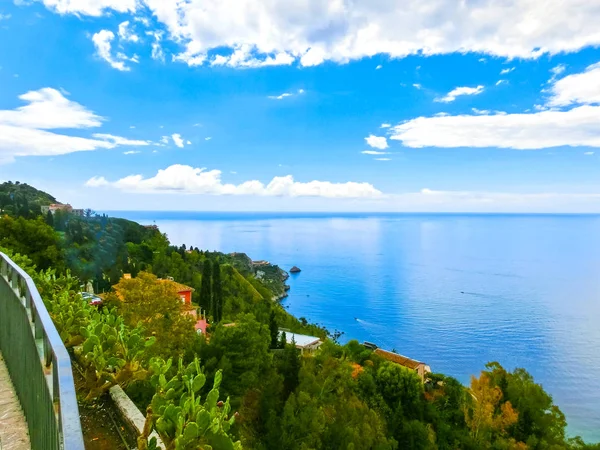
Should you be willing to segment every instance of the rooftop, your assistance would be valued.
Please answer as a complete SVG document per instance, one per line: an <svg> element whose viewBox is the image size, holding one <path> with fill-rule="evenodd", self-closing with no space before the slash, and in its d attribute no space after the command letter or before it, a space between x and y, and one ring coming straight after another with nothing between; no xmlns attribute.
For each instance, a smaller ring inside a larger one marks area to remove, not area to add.
<svg viewBox="0 0 600 450"><path fill-rule="evenodd" d="M376 354L387 360L398 364L403 366L414 370L418 368L420 365L424 365L425 363L409 358L405 356L378 348L373 352Z"/></svg>
<svg viewBox="0 0 600 450"><path fill-rule="evenodd" d="M286 343L291 344L293 340L297 347L306 347L317 343L321 341L320 338L312 336L297 334L289 332L285 332L286 334ZM281 331L280 334L281 337Z"/></svg>
<svg viewBox="0 0 600 450"><path fill-rule="evenodd" d="M195 289L191 287L185 285L172 280L166 279L160 279L158 280L162 282L171 283L177 290L177 292L184 292L189 291L194 293Z"/></svg>

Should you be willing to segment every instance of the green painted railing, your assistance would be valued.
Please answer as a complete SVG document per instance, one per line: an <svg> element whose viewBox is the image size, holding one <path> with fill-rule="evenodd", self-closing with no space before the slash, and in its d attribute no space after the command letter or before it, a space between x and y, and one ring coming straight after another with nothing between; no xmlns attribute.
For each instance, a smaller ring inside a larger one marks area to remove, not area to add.
<svg viewBox="0 0 600 450"><path fill-rule="evenodd" d="M7 256L0 252L0 348L28 424L31 445L33 450L84 450L84 446L70 358L66 349L31 278Z"/></svg>

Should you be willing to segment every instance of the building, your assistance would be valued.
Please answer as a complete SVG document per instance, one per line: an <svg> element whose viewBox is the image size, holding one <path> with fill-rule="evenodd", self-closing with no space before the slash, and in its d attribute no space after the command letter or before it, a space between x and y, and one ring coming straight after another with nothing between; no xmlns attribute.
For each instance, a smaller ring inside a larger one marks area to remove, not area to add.
<svg viewBox="0 0 600 450"><path fill-rule="evenodd" d="M195 290L190 287L174 281L173 277L167 277L167 279L158 279L158 281L170 284L174 286L183 304L192 306L192 294ZM123 279L127 280L132 279L131 273L123 274Z"/></svg>
<svg viewBox="0 0 600 450"><path fill-rule="evenodd" d="M187 305L192 305L192 294L194 291L194 289L190 287L174 281L172 277L168 277L167 279L159 279L159 281L172 284L175 288L183 303Z"/></svg>
<svg viewBox="0 0 600 450"><path fill-rule="evenodd" d="M396 353L391 352L378 348L373 352L386 360L390 361L414 371L418 374L422 381L424 381L426 373L431 373L431 367L422 362L417 361Z"/></svg>
<svg viewBox="0 0 600 450"><path fill-rule="evenodd" d="M296 348L300 349L302 354L306 353L311 353L318 349L322 342L320 338L312 336L298 334L282 330L279 334L280 338L282 333L285 333L286 343L289 344L295 343Z"/></svg>
<svg viewBox="0 0 600 450"><path fill-rule="evenodd" d="M65 212L79 216L84 216L84 209L73 209L70 204L64 204L56 203L58 204L43 205L41 208L42 214L46 214L50 211L53 215L57 211L61 211Z"/></svg>

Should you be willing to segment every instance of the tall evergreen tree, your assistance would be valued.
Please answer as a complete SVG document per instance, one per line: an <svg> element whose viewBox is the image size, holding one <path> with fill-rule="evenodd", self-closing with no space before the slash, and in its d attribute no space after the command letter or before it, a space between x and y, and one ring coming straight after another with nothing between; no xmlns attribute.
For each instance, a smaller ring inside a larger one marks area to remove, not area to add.
<svg viewBox="0 0 600 450"><path fill-rule="evenodd" d="M204 262L203 267L201 284L200 297L200 303L203 308L208 312L212 312L212 304L211 285L211 281L212 269L210 260L206 259Z"/></svg>
<svg viewBox="0 0 600 450"><path fill-rule="evenodd" d="M276 320L275 311L271 310L269 321L269 327L271 339L271 348L274 349L278 347L278 326Z"/></svg>
<svg viewBox="0 0 600 450"><path fill-rule="evenodd" d="M54 227L54 217L51 211L48 211L46 217L46 222L49 226Z"/></svg>
<svg viewBox="0 0 600 450"><path fill-rule="evenodd" d="M213 314L214 320L218 322L222 320L223 306L223 295L221 277L220 265L218 261L215 261L213 268L212 279L213 301Z"/></svg>
<svg viewBox="0 0 600 450"><path fill-rule="evenodd" d="M301 366L300 351L296 346L295 340L292 338L292 343L285 345L283 355L282 365L280 370L284 378L284 398L287 398L296 388L299 384L299 374Z"/></svg>

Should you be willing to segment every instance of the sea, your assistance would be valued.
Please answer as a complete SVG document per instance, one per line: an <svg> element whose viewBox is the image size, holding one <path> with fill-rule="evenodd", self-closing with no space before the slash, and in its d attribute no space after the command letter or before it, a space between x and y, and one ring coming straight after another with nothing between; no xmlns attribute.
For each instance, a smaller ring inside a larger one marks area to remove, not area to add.
<svg viewBox="0 0 600 450"><path fill-rule="evenodd" d="M451 375L466 384L485 367L486 362L497 361L507 369L526 368L553 398L566 415L569 436L579 435L588 441L600 442L600 215L456 214L384 214L135 212L117 211L109 214L148 224L155 224L167 234L172 243L225 252L245 252L255 260L267 260L287 270L296 264L302 272L291 276L289 297L281 302L294 315L344 333L340 341L352 339L369 342L429 364L433 371Z"/></svg>

